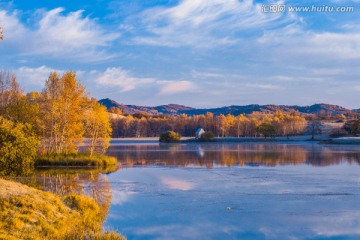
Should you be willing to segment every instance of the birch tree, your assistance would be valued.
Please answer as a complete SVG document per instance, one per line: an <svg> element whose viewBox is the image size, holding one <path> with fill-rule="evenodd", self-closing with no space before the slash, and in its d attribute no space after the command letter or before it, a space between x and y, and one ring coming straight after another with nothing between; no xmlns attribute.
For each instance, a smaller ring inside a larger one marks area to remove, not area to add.
<svg viewBox="0 0 360 240"><path fill-rule="evenodd" d="M51 73L45 84L45 88L42 93L43 97L42 108L43 111L44 131L45 146L46 152L53 153L68 153L77 151L77 144L81 142L84 131L83 124L83 106L85 95L85 88L76 78L76 73L69 71L64 73L61 77L55 72Z"/></svg>
<svg viewBox="0 0 360 240"><path fill-rule="evenodd" d="M96 153L102 154L105 153L110 144L110 140L112 132L111 121L110 123L109 114L105 107L100 104L94 99L87 103L88 106L84 114L84 121L85 133L84 137L89 138L90 144L88 149L91 156Z"/></svg>

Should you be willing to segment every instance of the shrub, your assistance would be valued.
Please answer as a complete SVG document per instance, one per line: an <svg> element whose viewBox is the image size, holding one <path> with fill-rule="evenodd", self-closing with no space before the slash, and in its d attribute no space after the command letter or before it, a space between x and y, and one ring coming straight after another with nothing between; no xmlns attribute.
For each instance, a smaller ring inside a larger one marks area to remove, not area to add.
<svg viewBox="0 0 360 240"><path fill-rule="evenodd" d="M352 126L352 127L354 134L360 133L360 118L359 118L355 121L354 122Z"/></svg>
<svg viewBox="0 0 360 240"><path fill-rule="evenodd" d="M213 140L215 136L213 132L209 131L206 132L202 134L201 135L200 140L204 142L209 142Z"/></svg>
<svg viewBox="0 0 360 240"><path fill-rule="evenodd" d="M36 155L37 149L40 143L39 139L34 132L29 124L14 123L14 122L5 119L0 116L0 174L5 175L24 175L29 174L34 164L34 159Z"/></svg>
<svg viewBox="0 0 360 240"><path fill-rule="evenodd" d="M338 128L340 129L334 129L331 131L329 136L332 138L344 137L348 135L348 132L344 129Z"/></svg>
<svg viewBox="0 0 360 240"><path fill-rule="evenodd" d="M275 135L276 130L274 125L270 123L263 123L256 128L256 132L264 136L265 138L270 137Z"/></svg>
<svg viewBox="0 0 360 240"><path fill-rule="evenodd" d="M350 134L354 135L354 136L358 134L359 132L360 134L360 119L356 119L358 120L350 120L345 123L343 128Z"/></svg>
<svg viewBox="0 0 360 240"><path fill-rule="evenodd" d="M180 142L181 136L180 134L173 131L167 131L163 133L162 133L159 140L161 142L169 143L176 142Z"/></svg>

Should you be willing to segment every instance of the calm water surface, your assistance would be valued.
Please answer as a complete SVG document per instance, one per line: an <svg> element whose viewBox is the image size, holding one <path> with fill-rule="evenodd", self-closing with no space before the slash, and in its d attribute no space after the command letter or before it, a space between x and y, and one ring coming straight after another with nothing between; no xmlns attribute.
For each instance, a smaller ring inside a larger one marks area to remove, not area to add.
<svg viewBox="0 0 360 240"><path fill-rule="evenodd" d="M313 144L197 144L180 145L138 144L114 144L109 150L109 154L117 157L122 166L120 170L105 176L113 194L108 217L105 223L107 229L118 230L129 239L344 239L360 239L360 148L356 146L332 146Z"/></svg>

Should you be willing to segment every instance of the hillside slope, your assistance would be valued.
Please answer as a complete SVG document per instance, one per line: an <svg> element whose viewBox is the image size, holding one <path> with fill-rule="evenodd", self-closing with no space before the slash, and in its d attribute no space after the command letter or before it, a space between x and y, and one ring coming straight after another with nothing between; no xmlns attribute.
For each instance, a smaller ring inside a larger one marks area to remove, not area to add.
<svg viewBox="0 0 360 240"><path fill-rule="evenodd" d="M240 106L240 105L224 106L226 107L203 109L198 109L182 105L174 104L164 105L152 107L145 106L131 105L127 105L121 104L113 100L107 98L98 101L109 109L112 107L120 108L125 114L133 114L139 112L144 112L153 115L159 115L164 114L177 115L181 114L194 115L207 114L205 113L210 112L214 114L214 115L227 114L237 115L242 114L250 114L254 112L259 112L272 113L278 110L287 113L297 111L303 114L326 114L335 115L342 114L346 115L351 114L355 114L356 112L352 110L344 108L340 106L328 104L316 104L309 106L299 106L295 105L291 106L285 105L260 105L256 104Z"/></svg>
<svg viewBox="0 0 360 240"><path fill-rule="evenodd" d="M142 106L134 105L127 105L121 104L113 100L106 98L108 99L102 99L98 102L105 106L109 109L112 107L120 108L125 114L133 114L139 112L145 112L152 115L168 114L175 115L179 113L177 112L183 111L192 110L193 108L181 105L173 104L164 105L153 107Z"/></svg>

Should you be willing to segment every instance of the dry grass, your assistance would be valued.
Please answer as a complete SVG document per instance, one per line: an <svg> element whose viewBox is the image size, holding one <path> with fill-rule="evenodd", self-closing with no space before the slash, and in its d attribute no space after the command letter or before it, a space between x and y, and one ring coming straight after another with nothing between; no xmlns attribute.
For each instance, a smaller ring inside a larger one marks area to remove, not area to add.
<svg viewBox="0 0 360 240"><path fill-rule="evenodd" d="M56 195L31 188L21 184L0 179L0 239L125 239L115 232L102 233L102 228L103 218L99 207L92 198L76 195L72 195L61 199Z"/></svg>
<svg viewBox="0 0 360 240"><path fill-rule="evenodd" d="M71 154L50 154L38 155L35 159L35 166L39 167L40 166L86 166L90 167L109 166L116 165L117 159L113 157L104 155L96 155L90 156L89 154L79 153L75 153Z"/></svg>

